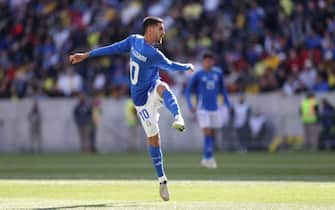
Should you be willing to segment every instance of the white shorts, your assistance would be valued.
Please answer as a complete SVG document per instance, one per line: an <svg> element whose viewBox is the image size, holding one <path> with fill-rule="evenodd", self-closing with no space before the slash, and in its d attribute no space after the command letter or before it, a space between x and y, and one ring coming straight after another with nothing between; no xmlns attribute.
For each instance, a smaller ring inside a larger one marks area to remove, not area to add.
<svg viewBox="0 0 335 210"><path fill-rule="evenodd" d="M137 114L139 118L147 136L148 137L154 136L155 135L159 133L159 125L158 127L159 114L158 110L163 104L163 100L160 96L157 91L157 86L162 85L166 86L166 88L168 88L167 84L159 80L157 80L155 86L152 91L149 92L146 104L142 106L135 106L136 110L137 110Z"/></svg>
<svg viewBox="0 0 335 210"><path fill-rule="evenodd" d="M224 124L224 117L221 115L223 114L221 109L219 109L215 111L211 111L200 109L198 109L197 112L197 117L200 128L222 128Z"/></svg>

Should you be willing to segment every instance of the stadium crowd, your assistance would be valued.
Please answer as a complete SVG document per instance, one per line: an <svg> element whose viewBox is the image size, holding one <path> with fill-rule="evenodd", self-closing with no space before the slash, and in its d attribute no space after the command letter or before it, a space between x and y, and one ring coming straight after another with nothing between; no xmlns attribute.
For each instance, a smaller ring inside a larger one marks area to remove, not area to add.
<svg viewBox="0 0 335 210"><path fill-rule="evenodd" d="M227 89L231 92L257 93L280 90L290 95L305 90L311 90L319 92L326 92L335 88L335 70L334 66L335 52L334 44L335 16L335 5L334 1L318 0L301 1L287 0L257 0L235 1L205 0L201 1L189 0L148 0L144 1L98 0L93 1L87 0L1 0L0 8L0 98L18 98L30 96L72 96L84 91L87 95L101 94L115 98L128 94L128 60L126 56L118 56L99 58L73 66L68 63L68 54L77 51L82 51L109 44L127 37L130 33L141 33L142 18L149 15L159 16L164 19L166 28L165 42L161 48L168 57L183 62L193 62L199 67L199 57L204 50L212 50L217 56L218 65L224 70ZM181 93L189 76L183 73L170 75L163 71L162 78Z"/></svg>

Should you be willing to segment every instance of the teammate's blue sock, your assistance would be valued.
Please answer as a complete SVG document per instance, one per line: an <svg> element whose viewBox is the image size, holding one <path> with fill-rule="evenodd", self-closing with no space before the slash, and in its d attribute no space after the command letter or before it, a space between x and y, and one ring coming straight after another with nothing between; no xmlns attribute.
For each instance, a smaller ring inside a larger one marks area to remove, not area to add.
<svg viewBox="0 0 335 210"><path fill-rule="evenodd" d="M179 114L180 114L180 109L176 98L170 90L166 89L165 89L162 95L164 102L165 105L168 109L173 115L174 117Z"/></svg>
<svg viewBox="0 0 335 210"><path fill-rule="evenodd" d="M157 174L158 177L162 177L165 176L164 168L163 167L163 157L160 146L156 147L149 145L149 152L154 166L156 170Z"/></svg>
<svg viewBox="0 0 335 210"><path fill-rule="evenodd" d="M212 136L205 136L204 139L204 146L203 155L205 159L208 159L213 158L214 142L214 140Z"/></svg>

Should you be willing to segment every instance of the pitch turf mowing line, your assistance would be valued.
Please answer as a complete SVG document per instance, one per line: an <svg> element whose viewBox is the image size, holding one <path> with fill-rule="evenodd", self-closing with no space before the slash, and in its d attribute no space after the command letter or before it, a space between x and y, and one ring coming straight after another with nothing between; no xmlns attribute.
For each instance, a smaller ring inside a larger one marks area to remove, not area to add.
<svg viewBox="0 0 335 210"><path fill-rule="evenodd" d="M43 180L39 181L35 180L0 180L0 209L9 208L39 208L44 209L52 208L75 209L91 209L102 208L109 209L114 207L118 209L234 209L335 209L335 203L334 199L335 191L335 183L315 182L284 182L246 181L170 181L171 198L171 202L165 203L160 201L158 194L158 189L157 182L153 181L127 181L129 180L113 181L73 180Z"/></svg>
<svg viewBox="0 0 335 210"><path fill-rule="evenodd" d="M217 153L216 157L218 161L219 168L215 170L205 170L199 166L200 154L196 153L179 154L177 153L169 153L165 154L165 163L167 175L171 179L182 180L276 180L335 181L335 157L334 153L326 152L322 153L292 152L283 152L272 154L262 152L260 153L250 153L242 155L234 153ZM136 153L134 154L85 155L74 154L34 155L0 155L0 178L5 179L90 179L95 180L99 179L103 180L116 179L128 179L132 180L143 179L151 180L155 179L155 172L151 164L151 161L147 153Z"/></svg>

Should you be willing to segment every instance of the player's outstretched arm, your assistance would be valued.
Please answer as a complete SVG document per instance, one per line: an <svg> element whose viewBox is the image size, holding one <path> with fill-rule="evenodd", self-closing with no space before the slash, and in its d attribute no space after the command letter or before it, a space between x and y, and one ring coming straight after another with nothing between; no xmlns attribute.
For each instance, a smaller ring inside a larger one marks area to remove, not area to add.
<svg viewBox="0 0 335 210"><path fill-rule="evenodd" d="M72 64L75 64L80 62L84 60L89 57L103 56L108 55L118 54L128 52L130 51L130 40L134 38L134 36L129 36L129 37L123 40L110 45L94 49L88 52L82 53L76 53L69 56L69 59Z"/></svg>
<svg viewBox="0 0 335 210"><path fill-rule="evenodd" d="M84 52L86 53L76 53L69 56L69 60L71 64L75 64L80 62L84 60L89 57L89 52Z"/></svg>
<svg viewBox="0 0 335 210"><path fill-rule="evenodd" d="M158 50L156 54L153 58L153 65L161 69L169 71L185 71L192 72L194 71L194 67L193 64L189 63L184 64L178 62L172 61L167 58L159 51Z"/></svg>

